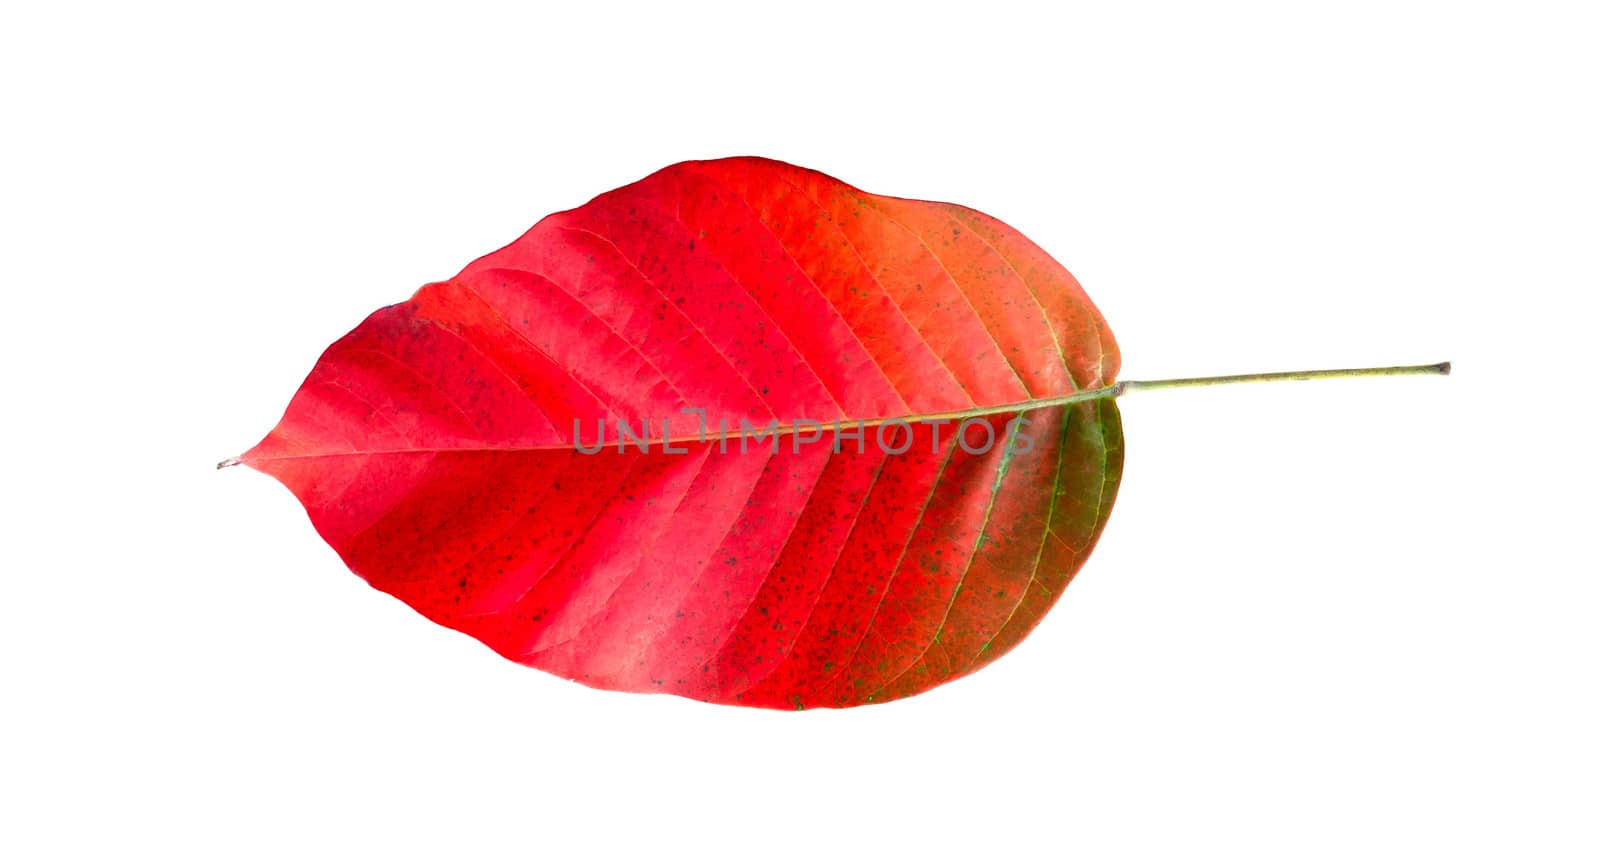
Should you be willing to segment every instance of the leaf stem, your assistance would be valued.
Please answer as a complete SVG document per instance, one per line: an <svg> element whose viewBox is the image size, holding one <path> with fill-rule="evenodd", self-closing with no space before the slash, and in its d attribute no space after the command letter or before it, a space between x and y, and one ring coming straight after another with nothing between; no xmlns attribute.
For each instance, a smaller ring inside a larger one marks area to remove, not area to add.
<svg viewBox="0 0 1600 863"><path fill-rule="evenodd" d="M1133 391L1280 381L1421 375L1449 375L1451 370L1451 362L1423 365L1262 373L1140 381L1133 380L1123 381L1109 388L1115 390L1114 397Z"/></svg>

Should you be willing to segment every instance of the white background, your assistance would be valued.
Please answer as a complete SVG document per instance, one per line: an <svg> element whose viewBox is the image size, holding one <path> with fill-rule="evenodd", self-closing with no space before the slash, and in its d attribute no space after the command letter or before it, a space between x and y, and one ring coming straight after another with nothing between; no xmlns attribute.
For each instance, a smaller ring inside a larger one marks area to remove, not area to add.
<svg viewBox="0 0 1600 863"><path fill-rule="evenodd" d="M1264 3L881 6L862 3L625 8L255 4L10 4L0 18L5 540L0 617L0 857L19 860L442 859L1337 860L1592 860L1600 853L1593 413L1597 219L1596 30L1588 3ZM1016 225L1076 272L1119 336L1127 378L1454 360L1455 376L1137 394L1125 400L1126 481L1098 552L1034 636L992 668L914 699L848 711L765 712L590 690L510 663L363 585L315 535L293 497L263 474L211 469L267 431L321 350L367 314L510 240L538 219L677 160L757 153L820 169L874 192L964 202Z"/></svg>

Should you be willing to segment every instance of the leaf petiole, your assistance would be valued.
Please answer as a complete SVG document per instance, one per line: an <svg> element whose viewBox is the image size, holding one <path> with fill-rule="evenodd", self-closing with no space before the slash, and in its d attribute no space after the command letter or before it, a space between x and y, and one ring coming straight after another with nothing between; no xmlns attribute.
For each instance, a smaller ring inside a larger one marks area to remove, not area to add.
<svg viewBox="0 0 1600 863"><path fill-rule="evenodd" d="M1137 390L1149 390L1264 382L1421 375L1450 375L1451 363L1446 362L1425 365L1262 373L1143 381L1127 380L1090 393L1106 392L1106 396L1115 397Z"/></svg>

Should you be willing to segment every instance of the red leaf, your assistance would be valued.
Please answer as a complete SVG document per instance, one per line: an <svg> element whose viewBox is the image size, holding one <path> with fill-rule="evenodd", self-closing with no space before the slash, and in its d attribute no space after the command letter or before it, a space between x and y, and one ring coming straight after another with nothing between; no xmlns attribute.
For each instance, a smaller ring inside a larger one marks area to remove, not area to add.
<svg viewBox="0 0 1600 863"><path fill-rule="evenodd" d="M598 687L766 707L848 706L910 695L975 670L1010 649L1036 625L1093 547L1114 499L1123 454L1119 418L1112 399L1049 406L1029 403L1109 383L1119 358L1107 326L1070 273L1012 228L966 207L871 195L819 173L764 159L737 158L675 165L540 222L517 241L372 316L325 352L270 435L239 459L282 480L304 504L317 530L355 572L437 622L470 634L511 659ZM619 436L618 419L633 433L648 422L647 451ZM776 421L779 433L766 440L751 434ZM698 441L698 413L704 411L711 434Z"/></svg>

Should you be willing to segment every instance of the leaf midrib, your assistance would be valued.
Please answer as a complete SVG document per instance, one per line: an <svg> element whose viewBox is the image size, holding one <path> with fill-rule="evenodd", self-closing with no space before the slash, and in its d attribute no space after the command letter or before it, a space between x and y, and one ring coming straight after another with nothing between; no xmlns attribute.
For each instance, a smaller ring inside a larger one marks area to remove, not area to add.
<svg viewBox="0 0 1600 863"><path fill-rule="evenodd" d="M1115 397L1122 391L1119 384L1064 395L951 411L863 419L807 420L735 431L698 433L636 440L630 437L622 447L649 448L683 444L715 444L726 441L779 438L805 430L811 432L876 428L893 424L913 425L972 419L1010 413L1019 413ZM577 451L576 441L557 444L460 446L456 447L421 447L290 454L241 458L243 462L254 463L315 458L466 452L508 452ZM608 440L599 445L604 449L618 446L620 441Z"/></svg>

